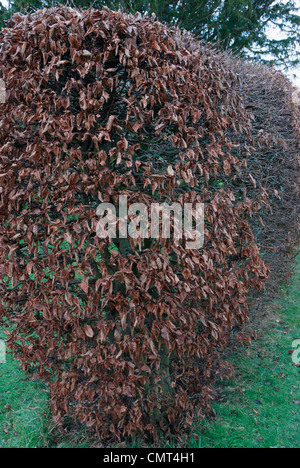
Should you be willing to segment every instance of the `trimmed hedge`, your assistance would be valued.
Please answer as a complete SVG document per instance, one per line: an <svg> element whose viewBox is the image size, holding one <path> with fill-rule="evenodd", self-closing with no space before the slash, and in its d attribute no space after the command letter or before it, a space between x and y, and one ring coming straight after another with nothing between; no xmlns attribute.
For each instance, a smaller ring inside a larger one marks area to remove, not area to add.
<svg viewBox="0 0 300 468"><path fill-rule="evenodd" d="M161 434L177 434L209 411L214 392L213 383L216 377L229 377L231 368L222 358L222 352L230 340L249 320L248 296L251 289L261 289L268 270L261 258L250 223L251 217L268 207L268 194L246 166L252 152L248 142L252 137L251 115L245 108L240 77L233 70L232 59L196 41L190 36L139 15L133 16L104 9L81 12L70 8L53 8L24 16L17 13L1 32L0 75L6 83L8 101L0 106L0 291L1 297L0 316L12 323L9 344L26 370L34 369L38 377L49 382L52 412L57 422L68 416L98 432L100 438L134 436L157 438ZM96 210L100 201L115 203L119 195L127 195L131 203L198 202L205 203L205 244L202 250L186 250L186 238L178 243L161 238L143 241L104 240L96 237Z"/></svg>

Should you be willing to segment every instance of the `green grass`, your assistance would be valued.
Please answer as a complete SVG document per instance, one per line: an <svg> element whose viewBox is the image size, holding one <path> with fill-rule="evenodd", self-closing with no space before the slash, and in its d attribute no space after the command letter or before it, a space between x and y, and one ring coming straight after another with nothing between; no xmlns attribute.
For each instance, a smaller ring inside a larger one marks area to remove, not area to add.
<svg viewBox="0 0 300 468"><path fill-rule="evenodd" d="M41 384L34 382L25 376L23 372L19 369L18 363L8 354L6 364L0 364L0 448L26 448L45 447L48 436L50 417L48 398L48 393L45 387Z"/></svg>
<svg viewBox="0 0 300 468"><path fill-rule="evenodd" d="M300 255L296 261L296 273L289 286L284 289L282 300L269 307L263 320L259 319L259 336L257 341L248 346L231 352L229 358L236 370L234 380L219 387L220 401L214 405L216 416L215 420L205 421L199 427L194 429L195 437L187 442L186 446L193 448L264 448L277 447L300 448L300 413L299 409L300 391L300 370L292 361L292 357L289 352L295 339L300 338ZM0 364L0 447L24 447L28 448L39 447L88 447L90 443L89 436L82 430L66 437L51 434L53 426L49 412L48 394L46 387L25 377L13 357L9 356L6 364Z"/></svg>
<svg viewBox="0 0 300 468"><path fill-rule="evenodd" d="M292 357L289 353L292 348L293 341L300 337L300 255L296 261L296 273L289 286L284 289L282 301L277 306L272 306L260 327L258 340L251 345L245 350L238 350L229 357L236 370L234 380L223 385L220 389L222 401L214 405L216 416L215 421L204 421L203 426L194 432L198 435L189 442L188 446L202 448L268 448L275 447L300 448L300 370L292 361Z"/></svg>

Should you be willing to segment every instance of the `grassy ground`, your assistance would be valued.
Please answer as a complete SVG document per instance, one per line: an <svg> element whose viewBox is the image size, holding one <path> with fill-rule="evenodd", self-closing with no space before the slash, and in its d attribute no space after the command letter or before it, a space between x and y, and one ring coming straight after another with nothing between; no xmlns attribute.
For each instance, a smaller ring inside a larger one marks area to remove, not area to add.
<svg viewBox="0 0 300 468"><path fill-rule="evenodd" d="M215 405L216 417L214 421L205 421L200 428L195 429L195 437L186 444L193 448L264 448L277 447L300 448L300 378L299 369L292 361L291 352L293 341L300 338L300 255L296 262L296 273L289 286L284 289L281 303L271 305L260 327L258 340L246 349L235 350L229 357L236 370L234 381L224 384L220 389L220 401ZM87 447L90 443L84 433L77 434L76 440L69 437L56 439L49 430L51 426L46 388L42 385L27 379L19 369L16 361L9 356L6 364L0 364L0 447L79 447Z"/></svg>
<svg viewBox="0 0 300 468"><path fill-rule="evenodd" d="M41 385L33 382L27 378L19 368L17 363L12 357L8 355L6 364L0 364L0 448L28 448L41 447L45 446L48 436L48 425L50 421L50 417L48 403L48 395L45 388Z"/></svg>
<svg viewBox="0 0 300 468"><path fill-rule="evenodd" d="M221 401L215 405L216 417L215 422L205 422L197 432L197 437L189 442L190 447L209 448L266 448L277 447L300 448L300 369L293 363L291 353L293 341L300 338L300 254L296 262L296 273L289 286L284 289L281 303L272 305L266 315L259 331L259 339L245 350L236 351L230 359L236 369L235 380L221 387Z"/></svg>

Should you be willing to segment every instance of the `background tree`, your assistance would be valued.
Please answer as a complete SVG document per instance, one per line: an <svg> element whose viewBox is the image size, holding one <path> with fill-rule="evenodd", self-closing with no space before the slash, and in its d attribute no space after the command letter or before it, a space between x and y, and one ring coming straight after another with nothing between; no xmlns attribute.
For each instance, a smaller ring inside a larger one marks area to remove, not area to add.
<svg viewBox="0 0 300 468"><path fill-rule="evenodd" d="M9 18L9 13L7 9L3 7L3 6L0 2L0 28L4 25L4 21Z"/></svg>

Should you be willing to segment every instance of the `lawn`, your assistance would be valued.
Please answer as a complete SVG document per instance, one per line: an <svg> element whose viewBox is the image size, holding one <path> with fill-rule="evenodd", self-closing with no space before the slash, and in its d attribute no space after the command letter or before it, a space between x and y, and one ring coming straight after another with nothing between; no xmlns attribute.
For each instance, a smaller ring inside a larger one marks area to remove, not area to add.
<svg viewBox="0 0 300 468"><path fill-rule="evenodd" d="M214 406L217 417L215 421L206 421L201 428L196 431L197 436L189 442L189 447L210 448L269 448L273 447L300 448L300 369L293 363L291 354L293 341L300 338L300 255L298 255L295 266L296 272L288 287L284 288L281 301L277 304L272 304L267 311L259 330L258 340L244 350L237 351L231 355L231 360L236 370L235 379L221 386L221 401Z"/></svg>
<svg viewBox="0 0 300 468"><path fill-rule="evenodd" d="M0 364L0 448L27 448L42 447L47 444L49 424L51 420L48 402L48 393L46 388L41 384L32 381L20 370L17 362L8 354L6 364Z"/></svg>
<svg viewBox="0 0 300 468"><path fill-rule="evenodd" d="M277 447L300 448L300 369L292 361L292 343L300 337L300 255L294 264L296 271L289 285L282 290L282 299L268 306L258 329L258 340L247 347L233 350L229 357L236 370L234 380L221 385L219 389L220 399L214 406L216 416L214 420L204 421L200 427L194 429L194 435L185 446L193 448L266 448ZM0 447L68 447L89 446L89 439L83 434L77 434L76 439L69 436L64 439L54 435L49 409L47 388L42 384L31 380L23 374L15 360L11 356L7 356L7 362L0 365Z"/></svg>

